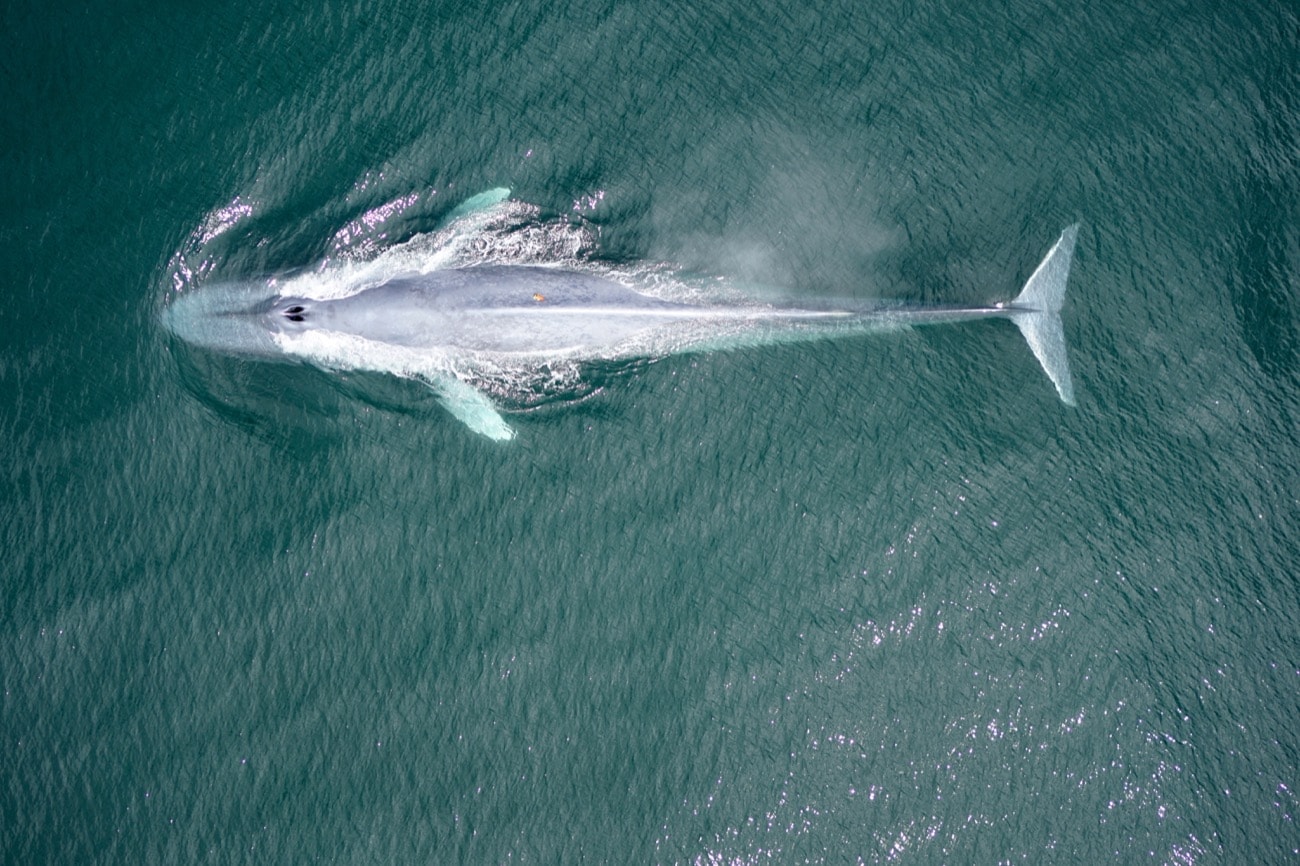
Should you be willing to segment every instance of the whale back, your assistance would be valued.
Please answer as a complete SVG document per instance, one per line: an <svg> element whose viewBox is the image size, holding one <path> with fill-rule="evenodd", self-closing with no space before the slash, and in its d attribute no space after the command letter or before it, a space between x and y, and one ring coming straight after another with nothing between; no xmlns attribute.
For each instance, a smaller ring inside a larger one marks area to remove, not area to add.
<svg viewBox="0 0 1300 866"><path fill-rule="evenodd" d="M486 266L446 270L393 280L342 299L317 303L315 327L357 335L369 340L415 348L434 347L484 352L522 353L581 352L617 344L646 329L669 323L692 307L650 297L610 280L582 272L527 266Z"/></svg>

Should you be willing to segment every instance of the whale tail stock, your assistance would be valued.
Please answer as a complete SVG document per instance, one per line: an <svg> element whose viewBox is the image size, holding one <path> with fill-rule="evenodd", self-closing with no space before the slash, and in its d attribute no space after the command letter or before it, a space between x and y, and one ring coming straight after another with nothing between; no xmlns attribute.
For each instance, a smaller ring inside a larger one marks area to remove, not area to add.
<svg viewBox="0 0 1300 866"><path fill-rule="evenodd" d="M1062 401L1068 405L1076 405L1060 314L1064 298L1078 227L1077 223L1066 228L1028 280L1017 298L1006 307L1013 323L1018 327L1044 371L1055 386Z"/></svg>

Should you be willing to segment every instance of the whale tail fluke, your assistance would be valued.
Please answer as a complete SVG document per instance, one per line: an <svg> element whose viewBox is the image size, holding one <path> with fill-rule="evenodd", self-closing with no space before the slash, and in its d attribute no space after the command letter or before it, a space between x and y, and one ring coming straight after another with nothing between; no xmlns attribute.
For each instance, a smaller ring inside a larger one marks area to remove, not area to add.
<svg viewBox="0 0 1300 866"><path fill-rule="evenodd" d="M1047 375L1055 386L1062 401L1068 405L1076 405L1060 315L1079 224L1067 227L1026 283L1021 292L1009 307L1011 320L1019 329Z"/></svg>

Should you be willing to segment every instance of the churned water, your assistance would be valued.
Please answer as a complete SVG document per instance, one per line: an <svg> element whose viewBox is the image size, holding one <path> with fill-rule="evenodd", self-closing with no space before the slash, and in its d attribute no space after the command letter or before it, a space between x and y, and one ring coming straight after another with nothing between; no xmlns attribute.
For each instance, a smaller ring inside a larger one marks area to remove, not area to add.
<svg viewBox="0 0 1300 866"><path fill-rule="evenodd" d="M255 7L10 3L0 14L0 235L7 253L0 321L2 849L5 863L645 863L1284 862L1296 859L1300 742L1300 405L1299 20L1285 3L1184 3L1155 8L1043 3L422 4L394 2ZM1064 317L1079 405L1063 407L1015 330L1000 321L571 371L507 412L519 437L503 445L469 434L419 382L223 356L179 343L158 324L170 299L212 281L360 266L438 228L462 200L491 187L512 188L520 253L803 297L980 303L1011 298L1064 226L1082 221Z"/></svg>

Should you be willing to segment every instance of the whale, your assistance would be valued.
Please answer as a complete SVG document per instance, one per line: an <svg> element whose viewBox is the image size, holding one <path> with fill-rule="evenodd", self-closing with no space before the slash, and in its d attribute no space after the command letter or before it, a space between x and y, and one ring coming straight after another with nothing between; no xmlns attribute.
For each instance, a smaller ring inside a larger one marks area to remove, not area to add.
<svg viewBox="0 0 1300 866"><path fill-rule="evenodd" d="M287 292L278 280L264 279L205 285L174 297L161 314L164 328L184 342L203 349L255 359L301 362L329 371L379 371L417 380L431 388L449 412L474 432L495 441L510 441L517 433L484 383L504 371L537 371L560 364L643 359L858 335L915 326L1005 318L1018 328L1064 404L1076 404L1061 317L1078 224L1066 227L1013 300L985 305L920 306L884 301L777 303L755 300L716 302L661 297L602 273L546 263L492 263L395 274L339 297L315 297Z"/></svg>

